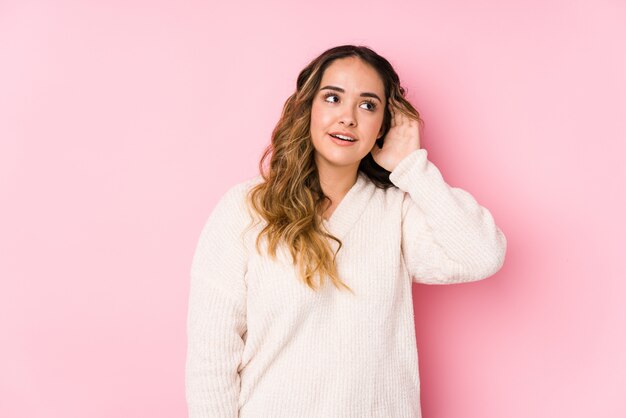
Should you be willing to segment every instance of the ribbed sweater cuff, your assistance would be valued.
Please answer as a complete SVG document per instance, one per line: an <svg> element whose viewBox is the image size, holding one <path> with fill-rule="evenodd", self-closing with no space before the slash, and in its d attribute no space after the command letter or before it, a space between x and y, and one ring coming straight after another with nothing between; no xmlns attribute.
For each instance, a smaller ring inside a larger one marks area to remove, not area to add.
<svg viewBox="0 0 626 418"><path fill-rule="evenodd" d="M427 149L418 149L411 152L400 161L390 175L390 181L403 191L408 192L413 202L420 207L437 240L447 252L450 258L478 270L490 270L494 266L502 264L506 244L504 236L498 229L489 211L480 205L473 196L463 189L449 186L436 166L427 159Z"/></svg>

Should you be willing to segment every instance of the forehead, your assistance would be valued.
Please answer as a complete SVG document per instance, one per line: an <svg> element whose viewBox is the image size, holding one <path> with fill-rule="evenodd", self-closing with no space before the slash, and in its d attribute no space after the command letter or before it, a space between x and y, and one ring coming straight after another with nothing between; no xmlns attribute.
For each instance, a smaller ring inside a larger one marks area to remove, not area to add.
<svg viewBox="0 0 626 418"><path fill-rule="evenodd" d="M335 60L325 69L321 82L320 87L327 85L332 85L343 88L348 92L352 91L356 93L364 91L377 93L380 97L384 97L384 87L382 79L374 68L357 57L348 57Z"/></svg>

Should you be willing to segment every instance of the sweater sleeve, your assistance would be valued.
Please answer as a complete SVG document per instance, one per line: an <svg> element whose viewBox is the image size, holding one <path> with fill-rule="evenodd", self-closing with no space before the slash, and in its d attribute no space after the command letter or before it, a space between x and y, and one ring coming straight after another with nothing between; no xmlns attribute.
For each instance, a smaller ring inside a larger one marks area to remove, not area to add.
<svg viewBox="0 0 626 418"><path fill-rule="evenodd" d="M247 262L247 253L241 234L246 224L245 210L242 206L243 199L242 188L235 186L226 192L218 202L209 216L201 232L192 261L187 320L187 352L185 374L185 387L189 418L232 418L238 416L238 402L240 387L239 371L246 333L246 288L245 277Z"/></svg>
<svg viewBox="0 0 626 418"><path fill-rule="evenodd" d="M448 284L474 281L486 278L497 272L504 263L507 243L505 236L495 223L489 210L479 205L473 196L465 190L448 186L437 167L427 159L427 150L422 148L412 152L399 162L390 175L390 181L405 193L402 208L402 253L412 281L427 284Z"/></svg>

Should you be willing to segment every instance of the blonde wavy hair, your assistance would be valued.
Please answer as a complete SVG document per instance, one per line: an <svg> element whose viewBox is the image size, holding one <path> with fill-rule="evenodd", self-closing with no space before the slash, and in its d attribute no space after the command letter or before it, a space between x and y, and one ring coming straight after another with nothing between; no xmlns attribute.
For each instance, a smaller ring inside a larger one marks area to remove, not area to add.
<svg viewBox="0 0 626 418"><path fill-rule="evenodd" d="M398 75L388 61L366 46L343 45L328 49L309 63L300 73L297 79L296 90L285 102L281 116L272 133L271 142L266 148L259 163L259 169L263 181L251 188L247 196L249 208L267 222L255 240L257 252L262 237L267 236L269 254L275 261L277 248L281 243L287 246L300 278L308 287L316 291L325 283L328 276L335 287L353 292L339 277L335 263L337 254L343 245L341 240L324 230L321 223L325 200L331 201L322 191L314 158L314 149L310 135L311 108L325 70L335 59L356 56L374 68L380 76L384 84L385 96L399 111L423 124L418 111L405 99L406 89L401 86ZM358 170L362 172L379 188L395 187L389 180L389 172L378 165L369 152L360 162ZM388 107L384 105L383 134L377 141L378 146L383 146L384 139L391 126L391 116ZM338 242L337 253L333 251L328 238ZM319 286L314 283L315 275L319 275Z"/></svg>

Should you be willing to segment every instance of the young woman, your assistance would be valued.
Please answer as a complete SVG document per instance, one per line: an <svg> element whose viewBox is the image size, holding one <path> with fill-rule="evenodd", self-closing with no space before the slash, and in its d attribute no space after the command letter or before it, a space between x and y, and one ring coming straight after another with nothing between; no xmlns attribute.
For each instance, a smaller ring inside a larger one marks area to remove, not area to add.
<svg viewBox="0 0 626 418"><path fill-rule="evenodd" d="M405 91L390 63L367 47L346 45L329 49L313 60L298 76L296 92L289 97L259 165L261 174L231 187L220 199L202 230L192 262L187 331L186 396L190 417L296 418L301 417L420 417L420 388L411 283L448 284L474 281L490 277L503 266L507 240L489 212L464 190L449 186L420 144L419 130L422 119L405 97Z"/></svg>

